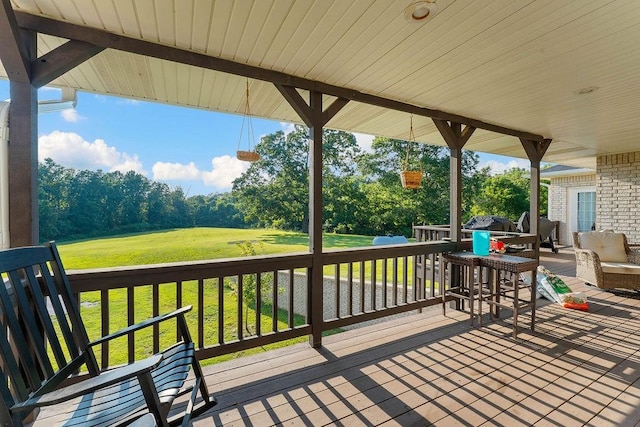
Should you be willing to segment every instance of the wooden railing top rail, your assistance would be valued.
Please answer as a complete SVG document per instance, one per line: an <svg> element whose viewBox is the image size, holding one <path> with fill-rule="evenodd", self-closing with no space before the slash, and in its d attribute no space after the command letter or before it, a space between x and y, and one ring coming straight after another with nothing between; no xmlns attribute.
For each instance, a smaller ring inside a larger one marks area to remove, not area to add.
<svg viewBox="0 0 640 427"><path fill-rule="evenodd" d="M116 287L133 286L193 280L204 278L220 277L271 271L311 267L312 257L311 253L296 253L284 255L264 255L241 258L236 258L143 265L67 271L75 292L82 292L102 290L108 290Z"/></svg>
<svg viewBox="0 0 640 427"><path fill-rule="evenodd" d="M389 258L438 253L451 251L456 249L456 244L449 241L432 241L426 242L407 243L395 245L385 245L359 248L339 249L326 250L323 254L323 265L339 263L364 261L372 259Z"/></svg>

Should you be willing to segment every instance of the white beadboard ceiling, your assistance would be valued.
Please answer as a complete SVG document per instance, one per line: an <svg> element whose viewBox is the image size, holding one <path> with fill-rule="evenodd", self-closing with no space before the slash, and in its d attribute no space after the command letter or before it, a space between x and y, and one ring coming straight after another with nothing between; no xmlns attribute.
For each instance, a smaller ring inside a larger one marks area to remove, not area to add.
<svg viewBox="0 0 640 427"><path fill-rule="evenodd" d="M405 21L404 10L412 0L46 0L11 0L14 10L234 61L437 110L544 136L553 140L543 161L594 169L597 155L640 151L640 0L436 0L439 12L423 24ZM115 50L108 49L53 81L51 86L66 86L85 91L225 112L242 113L245 78ZM406 139L409 132L409 114L350 101L327 125L331 128ZM301 123L298 116L270 82L250 80L251 110L256 116ZM464 148L485 152L527 158L517 138L478 129ZM415 137L420 141L445 145L431 119L414 116ZM38 39L39 56L67 41L41 34ZM599 88L592 93L579 95L575 92L588 87ZM4 67L0 67L0 77L6 78Z"/></svg>

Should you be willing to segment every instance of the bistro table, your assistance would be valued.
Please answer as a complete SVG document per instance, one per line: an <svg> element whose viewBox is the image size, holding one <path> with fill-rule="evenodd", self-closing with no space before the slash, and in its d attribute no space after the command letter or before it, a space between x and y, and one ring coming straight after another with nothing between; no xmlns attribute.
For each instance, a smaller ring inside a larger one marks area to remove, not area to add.
<svg viewBox="0 0 640 427"><path fill-rule="evenodd" d="M482 327L482 270L480 267L480 257L470 252L459 252L455 253L446 253L442 255L442 260L441 277L440 281L442 288L442 303L443 315L446 315L446 303L449 295L456 297L460 300L469 302L469 306L471 322L471 326L474 326L474 312L475 300L479 299L478 310L478 325ZM452 268L447 270L449 263ZM447 282L450 284L447 289ZM459 306L456 308L465 308Z"/></svg>
<svg viewBox="0 0 640 427"><path fill-rule="evenodd" d="M479 323L481 327L482 305L484 301L490 305L490 319L500 316L500 308L507 308L512 310L513 322L513 337L517 338L518 317L522 309L531 308L531 318L530 327L533 332L535 323L536 293L536 273L538 265L538 260L534 258L494 253L484 256L476 255L471 252L458 252L454 253L443 254L443 273L446 269L446 264L451 263L467 269L467 275L461 274L457 286L452 286L447 290L443 289L443 312L446 294L453 295L469 301L471 316L473 325L474 301L478 300ZM487 287L483 287L482 272L483 268L487 270ZM531 272L530 280L522 280L521 273L527 273ZM529 290L529 298L521 294L520 290ZM444 275L441 283L446 284ZM477 279L474 273L477 269Z"/></svg>
<svg viewBox="0 0 640 427"><path fill-rule="evenodd" d="M528 307L531 309L530 329L534 331L535 321L536 297L536 273L539 260L517 256L500 254L491 254L487 256L480 257L480 266L488 268L488 288L486 293L487 301L491 306L490 315L491 320L494 315L499 318L499 311L501 307L513 309L513 337L517 339L517 332L518 316L521 310ZM529 289L529 298L523 298L519 292L524 289ZM521 273L531 272L530 280L522 280Z"/></svg>

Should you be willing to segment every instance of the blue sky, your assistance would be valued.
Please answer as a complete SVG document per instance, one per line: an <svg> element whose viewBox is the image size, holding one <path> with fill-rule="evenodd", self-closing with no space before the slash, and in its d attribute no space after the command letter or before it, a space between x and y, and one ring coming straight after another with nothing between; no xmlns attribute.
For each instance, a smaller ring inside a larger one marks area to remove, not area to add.
<svg viewBox="0 0 640 427"><path fill-rule="evenodd" d="M167 183L171 187L181 186L187 195L206 194L229 191L233 180L245 171L249 164L235 159L235 153L238 148L243 116L226 114L86 93L78 93L78 101L75 109L40 114L38 127L39 143L39 160L50 157L57 163L69 168L110 171L118 170L123 172L133 170L151 179ZM528 161L479 153L482 166L489 165L496 174L512 167L528 167ZM252 123L256 139L279 130L287 131L293 126L287 123L253 118ZM61 91L45 88L39 91L39 100L59 99ZM369 151L373 135L356 135L359 145ZM9 83L5 80L0 80L0 100L9 99ZM240 149L246 149L247 140L243 137Z"/></svg>

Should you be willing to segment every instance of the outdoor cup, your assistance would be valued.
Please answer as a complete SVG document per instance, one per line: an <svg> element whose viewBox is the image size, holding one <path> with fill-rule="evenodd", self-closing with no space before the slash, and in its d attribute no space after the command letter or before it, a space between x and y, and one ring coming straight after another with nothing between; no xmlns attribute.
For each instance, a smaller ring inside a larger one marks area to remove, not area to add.
<svg viewBox="0 0 640 427"><path fill-rule="evenodd" d="M472 236L473 240L473 254L483 256L489 255L490 245L490 231L474 231Z"/></svg>

